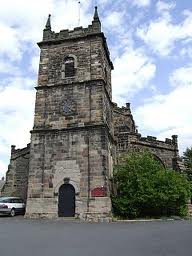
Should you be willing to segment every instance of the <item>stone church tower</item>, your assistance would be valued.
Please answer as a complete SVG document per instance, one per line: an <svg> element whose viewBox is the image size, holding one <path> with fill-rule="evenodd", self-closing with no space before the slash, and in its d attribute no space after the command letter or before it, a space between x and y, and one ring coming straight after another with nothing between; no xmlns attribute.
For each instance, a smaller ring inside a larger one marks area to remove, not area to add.
<svg viewBox="0 0 192 256"><path fill-rule="evenodd" d="M41 50L40 55L38 82L36 89L36 97L34 126L31 132L30 158L29 167L28 192L26 217L36 217L40 216L55 217L59 216L70 217L76 216L82 219L95 220L110 219L111 213L111 205L109 187L109 181L112 171L112 158L114 146L111 93L111 72L113 68L104 34L101 31L101 25L96 6L92 24L86 28L78 27L73 30L62 30L58 33L52 32L51 27L50 14L43 33L43 40L38 44Z"/></svg>
<svg viewBox="0 0 192 256"><path fill-rule="evenodd" d="M101 31L101 25L96 7L94 17L91 25L86 28L78 27L73 30L62 30L58 33L51 31L51 23L49 15L43 34L43 40L38 44L41 50L40 55L38 82L36 97L34 126L31 132L31 143L24 148L18 149L12 144L11 149L11 156L5 183L2 189L2 196L19 196L27 202L26 217L78 217L83 220L94 221L111 220L110 182L112 175L112 167L118 157L131 151L138 151L147 150L151 152L156 160L160 162L163 168L170 169L181 172L186 170L179 156L177 136L175 135L162 141L153 136L143 137L138 131L131 110L130 103L126 103L126 106L120 107L112 101L111 78L112 63L104 34Z"/></svg>

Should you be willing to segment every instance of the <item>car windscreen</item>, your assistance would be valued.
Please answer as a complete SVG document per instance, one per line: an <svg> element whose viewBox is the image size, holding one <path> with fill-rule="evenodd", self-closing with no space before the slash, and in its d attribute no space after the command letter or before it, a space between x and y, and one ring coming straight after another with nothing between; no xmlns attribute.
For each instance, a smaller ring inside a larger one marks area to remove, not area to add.
<svg viewBox="0 0 192 256"><path fill-rule="evenodd" d="M5 199L0 199L0 203L9 203L9 199L3 198Z"/></svg>
<svg viewBox="0 0 192 256"><path fill-rule="evenodd" d="M0 198L0 203L10 203L10 199L8 198Z"/></svg>

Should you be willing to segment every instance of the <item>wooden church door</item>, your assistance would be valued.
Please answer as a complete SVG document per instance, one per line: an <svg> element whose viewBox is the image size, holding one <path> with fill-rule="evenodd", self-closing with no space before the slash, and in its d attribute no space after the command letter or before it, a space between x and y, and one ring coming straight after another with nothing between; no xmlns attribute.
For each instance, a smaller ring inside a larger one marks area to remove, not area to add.
<svg viewBox="0 0 192 256"><path fill-rule="evenodd" d="M59 194L58 211L58 216L61 217L74 217L75 215L75 191L74 187L70 184L63 184L59 189Z"/></svg>

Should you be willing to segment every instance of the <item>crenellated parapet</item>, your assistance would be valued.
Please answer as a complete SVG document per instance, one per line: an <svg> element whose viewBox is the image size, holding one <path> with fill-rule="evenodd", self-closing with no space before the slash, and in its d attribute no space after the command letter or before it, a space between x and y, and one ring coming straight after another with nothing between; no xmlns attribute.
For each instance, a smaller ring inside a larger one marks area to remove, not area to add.
<svg viewBox="0 0 192 256"><path fill-rule="evenodd" d="M113 109L114 111L119 112L126 115L130 115L131 114L130 103L126 103L126 106L119 107L117 103L113 103Z"/></svg>
<svg viewBox="0 0 192 256"><path fill-rule="evenodd" d="M67 30L69 29L62 30L58 33L55 33L51 28L51 16L49 13L48 19L46 23L45 28L43 32L43 41L51 40L66 39L74 38L79 37L84 37L94 33L101 33L101 24L98 13L97 8L98 7L95 7L95 11L93 19L92 24L87 27L88 28L83 28L82 26L78 27L76 27L72 30Z"/></svg>
<svg viewBox="0 0 192 256"><path fill-rule="evenodd" d="M154 146L166 148L172 150L178 150L178 146L176 138L178 137L175 135L172 136L172 139L168 138L167 138L163 141L157 139L156 137L152 136L142 137L139 133L138 138L140 143L143 143L148 144Z"/></svg>
<svg viewBox="0 0 192 256"><path fill-rule="evenodd" d="M96 7L92 23L92 24L87 27L76 27L72 30L64 29L57 33L52 30L51 25L51 16L49 15L45 28L43 31L43 40L37 44L41 50L40 55L38 87L64 85L64 84L83 83L87 81L103 80L110 99L112 98L111 85L111 71L114 67L110 57L110 53L107 44L106 38L104 34L101 30L101 24ZM66 67L73 66L70 72Z"/></svg>
<svg viewBox="0 0 192 256"><path fill-rule="evenodd" d="M118 134L123 132L124 133L126 132L131 133L135 133L137 132L134 119L133 120L133 115L132 115L130 107L130 103L126 103L126 106L118 107L118 106L115 102L113 105L114 129L116 136L118 136Z"/></svg>
<svg viewBox="0 0 192 256"><path fill-rule="evenodd" d="M107 45L106 38L101 30L101 23L98 16L97 7L95 7L95 13L93 19L92 24L85 28L81 27L83 26L76 27L72 30L67 29L59 30L61 31L57 33L51 30L51 15L49 14L47 22L43 31L43 41L38 43L39 47L46 44L58 44L64 41L77 40L81 38L84 38L98 35L102 37L103 41L103 45L106 53L107 58L110 64L112 69L114 68L113 65L112 61L110 59L110 53Z"/></svg>
<svg viewBox="0 0 192 256"><path fill-rule="evenodd" d="M23 156L30 153L30 144L31 143L27 144L27 146L21 149L16 149L16 146L15 145L11 145L11 159L15 159L19 157Z"/></svg>
<svg viewBox="0 0 192 256"><path fill-rule="evenodd" d="M113 108L114 127L114 131L115 137L117 141L117 154L119 155L130 152L130 151L134 150L138 151L143 150L149 150L154 156L162 165L163 167L168 168L173 168L178 171L181 170L182 163L179 159L178 148L177 135L173 135L172 138L167 138L163 141L158 139L154 136L150 136L144 137L138 132L132 115L130 107L130 103L127 103L126 106L120 107L114 103Z"/></svg>
<svg viewBox="0 0 192 256"><path fill-rule="evenodd" d="M46 29L44 29L43 37L43 41L52 40L69 39L70 39L89 36L91 34L97 33L101 33L101 29L97 29L99 28L93 25L90 25L86 28L81 27L83 26L77 27L76 27L72 30L66 29L59 31L61 32L55 33L54 31Z"/></svg>
<svg viewBox="0 0 192 256"><path fill-rule="evenodd" d="M51 30L45 29L44 28L43 35L43 41L38 43L39 47L46 44L58 44L63 42L64 41L76 40L82 38L87 38L98 35L103 38L103 44L106 54L108 60L110 64L112 69L114 69L113 64L110 58L110 53L107 44L106 38L102 32L101 33L101 29L96 26L92 24L93 25L90 25L86 28L80 27L76 27L72 30L67 29L61 30L61 31L57 33Z"/></svg>

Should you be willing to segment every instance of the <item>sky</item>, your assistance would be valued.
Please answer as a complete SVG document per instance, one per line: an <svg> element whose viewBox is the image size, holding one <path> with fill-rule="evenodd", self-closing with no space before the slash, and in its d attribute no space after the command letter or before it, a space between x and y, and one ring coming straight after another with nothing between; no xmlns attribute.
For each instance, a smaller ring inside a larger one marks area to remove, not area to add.
<svg viewBox="0 0 192 256"><path fill-rule="evenodd" d="M8 0L0 2L0 135L0 177L5 175L9 163L11 144L19 148L25 147L30 141L30 131L33 126L33 121L35 97L35 87L37 83L37 79L39 56L39 49L36 43L42 40L42 33L49 13L52 13L52 30L58 32L63 29L72 29L79 26L87 27L93 19L94 6L97 5L103 31L106 37L114 66L112 77L113 100L121 106L127 102L131 103L132 112L139 131L143 136L152 135L161 140L169 138L174 134L179 135L179 147L181 156L186 147L192 146L192 10L192 0L186 0L91 0L80 0L80 25L78 20L79 5L77 0Z"/></svg>

